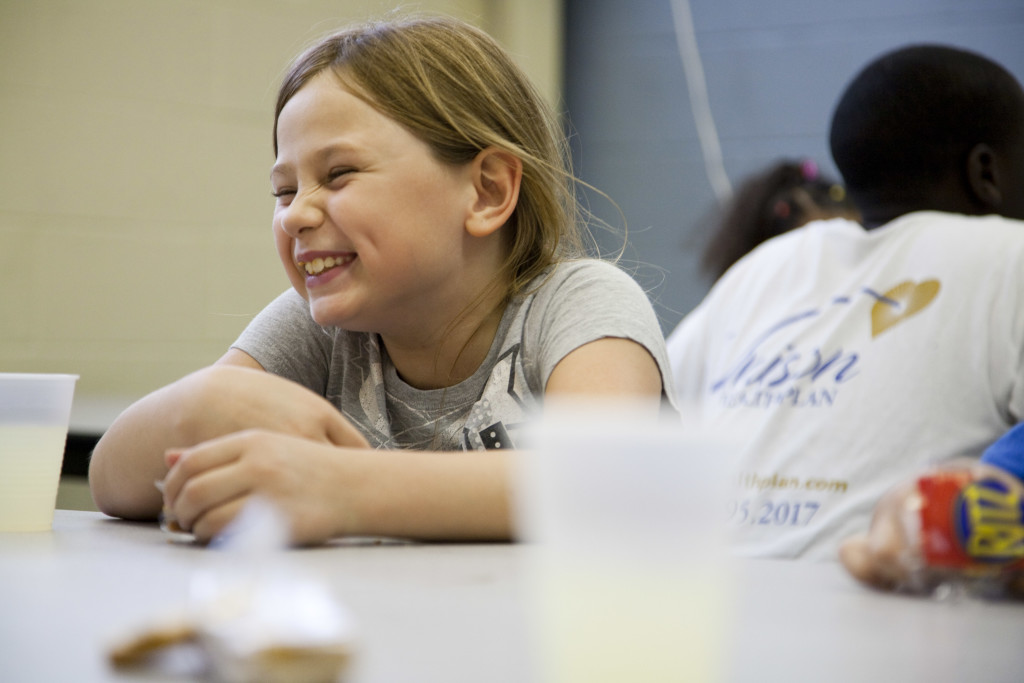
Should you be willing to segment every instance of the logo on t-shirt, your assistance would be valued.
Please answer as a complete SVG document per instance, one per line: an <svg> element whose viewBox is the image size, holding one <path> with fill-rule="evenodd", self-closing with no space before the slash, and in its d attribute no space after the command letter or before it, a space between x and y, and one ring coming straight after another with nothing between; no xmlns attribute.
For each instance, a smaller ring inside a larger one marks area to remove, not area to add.
<svg viewBox="0 0 1024 683"><path fill-rule="evenodd" d="M895 325L918 313L929 305L939 292L940 284L938 280L931 279L916 283L909 281L902 282L881 295L871 309L872 337L876 337L883 332Z"/></svg>
<svg viewBox="0 0 1024 683"><path fill-rule="evenodd" d="M857 341L864 341L846 330L851 315L864 315L865 308L853 306L866 298L873 302L869 309L871 340L924 310L938 295L940 288L939 280L929 279L920 282L904 281L882 293L863 285L854 294L834 296L823 306L797 311L778 320L753 337L753 342L728 365L725 371L713 376L709 389L728 408L820 407L833 405L840 387L857 377L861 354L856 348ZM853 350L839 342L849 343Z"/></svg>

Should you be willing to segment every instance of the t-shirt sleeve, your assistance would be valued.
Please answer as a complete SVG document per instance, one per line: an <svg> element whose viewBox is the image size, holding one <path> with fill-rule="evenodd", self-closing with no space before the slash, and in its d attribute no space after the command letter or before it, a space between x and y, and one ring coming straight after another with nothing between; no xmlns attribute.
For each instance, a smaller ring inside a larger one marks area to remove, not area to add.
<svg viewBox="0 0 1024 683"><path fill-rule="evenodd" d="M332 335L312 319L307 302L293 290L289 289L264 308L249 324L232 346L250 355L267 371L294 381L321 395L325 395L329 371L329 361L333 343Z"/></svg>
<svg viewBox="0 0 1024 683"><path fill-rule="evenodd" d="M703 397L705 379L704 375L706 347L705 343L707 328L708 307L699 306L695 310L691 311L668 336L666 343L678 404L682 409L689 409L697 405Z"/></svg>
<svg viewBox="0 0 1024 683"><path fill-rule="evenodd" d="M645 292L633 278L612 264L595 259L560 264L537 292L527 318L524 339L535 341L535 365L540 387L544 387L555 366L567 355L584 344L603 338L620 338L632 340L645 348L655 360L661 373L664 394L674 406L674 395L663 335L652 306Z"/></svg>
<svg viewBox="0 0 1024 683"><path fill-rule="evenodd" d="M984 452L981 459L984 463L998 467L1024 480L1024 423L1020 423L1007 432Z"/></svg>

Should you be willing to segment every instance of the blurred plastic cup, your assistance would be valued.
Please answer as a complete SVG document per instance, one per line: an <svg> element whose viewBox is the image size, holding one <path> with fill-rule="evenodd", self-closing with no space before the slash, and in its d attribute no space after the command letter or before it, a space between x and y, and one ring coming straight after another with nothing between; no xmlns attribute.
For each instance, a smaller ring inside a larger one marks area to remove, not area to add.
<svg viewBox="0 0 1024 683"><path fill-rule="evenodd" d="M521 536L532 545L529 573L543 681L562 683L719 681L725 674L722 656L729 635L732 587L725 526L725 486L730 467L730 447L678 419L658 419L639 412L631 405L545 403L544 418L532 431L517 494Z"/></svg>
<svg viewBox="0 0 1024 683"><path fill-rule="evenodd" d="M73 396L77 375L55 374L0 373L0 532L31 532L51 530L68 430Z"/></svg>

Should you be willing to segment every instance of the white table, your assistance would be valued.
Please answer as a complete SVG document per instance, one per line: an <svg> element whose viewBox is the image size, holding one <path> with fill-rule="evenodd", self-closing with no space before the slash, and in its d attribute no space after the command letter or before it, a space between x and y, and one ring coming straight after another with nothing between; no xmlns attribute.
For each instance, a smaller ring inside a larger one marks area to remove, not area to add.
<svg viewBox="0 0 1024 683"><path fill-rule="evenodd" d="M730 645L728 680L738 683L773 682L919 681L923 683L975 681L1024 682L1024 604L966 601L950 604L927 599L878 594L855 585L837 565L781 561L744 561L738 565L737 617ZM361 634L358 655L346 679L355 683L526 683L539 680L530 634L525 572L531 546L509 544L356 545L289 551L287 559L308 575L324 578L356 617ZM108 667L104 650L112 638L184 601L189 576L212 560L212 550L169 543L155 526L116 521L97 513L58 510L52 533L0 535L0 680L13 682L183 680L158 674L119 674Z"/></svg>

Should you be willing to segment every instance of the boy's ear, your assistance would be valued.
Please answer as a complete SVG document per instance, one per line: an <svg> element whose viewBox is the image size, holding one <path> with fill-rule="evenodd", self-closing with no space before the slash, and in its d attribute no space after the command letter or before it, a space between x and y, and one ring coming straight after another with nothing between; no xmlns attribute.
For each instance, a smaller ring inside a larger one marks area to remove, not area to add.
<svg viewBox="0 0 1024 683"><path fill-rule="evenodd" d="M472 180L475 192L475 199L466 223L466 229L472 235L478 237L489 235L502 227L510 218L517 205L522 177L523 167L522 162L517 156L494 147L489 147L479 152L471 163Z"/></svg>
<svg viewBox="0 0 1024 683"><path fill-rule="evenodd" d="M997 168L996 155L989 145L981 143L974 146L969 152L967 162L967 175L970 188L976 200L986 207L992 209L994 213L1002 203L1003 196L1000 184L1001 179Z"/></svg>

